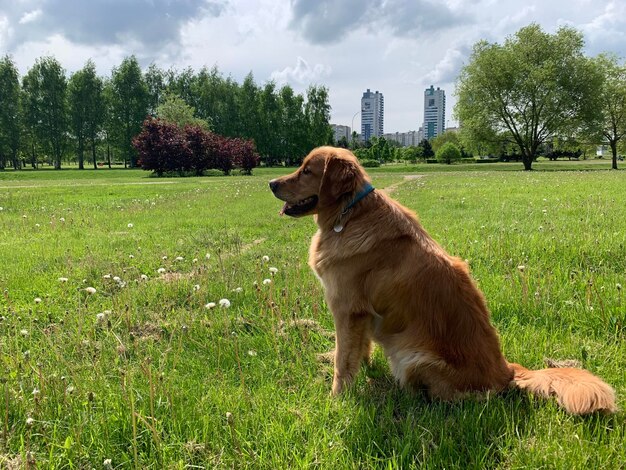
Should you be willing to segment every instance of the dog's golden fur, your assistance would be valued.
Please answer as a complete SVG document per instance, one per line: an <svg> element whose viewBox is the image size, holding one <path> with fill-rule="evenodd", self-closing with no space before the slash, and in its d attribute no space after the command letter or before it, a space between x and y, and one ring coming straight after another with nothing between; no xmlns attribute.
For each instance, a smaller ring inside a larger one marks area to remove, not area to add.
<svg viewBox="0 0 626 470"><path fill-rule="evenodd" d="M333 314L336 331L336 344L332 393L338 394L353 381L362 361L369 359L372 341L379 342L388 358L393 374L402 385L427 390L432 397L448 400L476 391L500 391L512 385L542 396L554 396L569 413L582 414L598 411L612 412L616 410L614 391L604 382L585 370L570 368L530 371L519 365L507 362L501 351L498 335L491 323L484 297L471 278L466 263L450 255L428 235L413 213L380 191L374 190L342 215L346 207L369 182L368 176L349 150L330 147L321 147L312 151L294 173L271 181L270 185L277 198L286 202L282 212L292 216L315 215L319 229L312 239L309 263L323 284L328 305Z"/></svg>

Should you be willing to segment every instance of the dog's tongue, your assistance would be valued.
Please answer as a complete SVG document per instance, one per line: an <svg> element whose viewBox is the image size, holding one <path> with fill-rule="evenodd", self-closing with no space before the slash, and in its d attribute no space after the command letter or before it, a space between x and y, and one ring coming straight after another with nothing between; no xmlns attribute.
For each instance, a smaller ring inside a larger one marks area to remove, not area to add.
<svg viewBox="0 0 626 470"><path fill-rule="evenodd" d="M282 216L284 215L287 208L288 208L288 205L285 201L285 203L279 212L279 215Z"/></svg>

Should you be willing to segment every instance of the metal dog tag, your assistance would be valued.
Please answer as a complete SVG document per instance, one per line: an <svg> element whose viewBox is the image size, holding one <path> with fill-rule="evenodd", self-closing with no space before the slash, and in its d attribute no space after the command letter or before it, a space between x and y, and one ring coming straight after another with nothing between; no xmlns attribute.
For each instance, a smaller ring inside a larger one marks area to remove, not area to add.
<svg viewBox="0 0 626 470"><path fill-rule="evenodd" d="M342 224L338 224L333 227L333 230L337 233L341 232L343 230L343 226Z"/></svg>

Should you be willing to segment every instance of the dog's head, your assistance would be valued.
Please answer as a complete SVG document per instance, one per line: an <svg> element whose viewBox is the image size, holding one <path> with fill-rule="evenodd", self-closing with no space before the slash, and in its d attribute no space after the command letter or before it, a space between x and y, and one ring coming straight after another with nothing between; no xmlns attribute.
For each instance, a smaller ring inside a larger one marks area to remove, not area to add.
<svg viewBox="0 0 626 470"><path fill-rule="evenodd" d="M295 217L317 214L324 210L333 209L350 199L365 180L366 176L352 153L346 149L330 147L319 147L310 152L301 165L296 171L288 175L270 181L269 186L278 199L286 201L280 213Z"/></svg>

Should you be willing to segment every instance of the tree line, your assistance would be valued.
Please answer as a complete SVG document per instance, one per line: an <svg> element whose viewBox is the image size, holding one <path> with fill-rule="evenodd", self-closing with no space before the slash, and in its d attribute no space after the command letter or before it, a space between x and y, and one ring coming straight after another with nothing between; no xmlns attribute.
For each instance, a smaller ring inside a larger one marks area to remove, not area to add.
<svg viewBox="0 0 626 470"><path fill-rule="evenodd" d="M69 76L55 57L41 57L21 78L12 57L6 55L0 61L0 170L10 166L16 169L29 165L36 168L44 162L60 169L64 163L77 162L80 169L121 162L130 167L137 166L138 154L132 140L140 133L146 117L156 117L158 109L169 99L179 99L193 111L193 117L204 123L205 129L221 137L253 141L263 162L269 165L281 163L298 164L312 147L331 143L329 91L324 86L310 86L304 94L298 94L288 84L279 88L273 80L259 86L250 72L241 83L223 75L216 67L203 69L163 70L153 63L143 72L135 56L127 57L105 77L98 76L94 62L89 60L84 67Z"/></svg>

